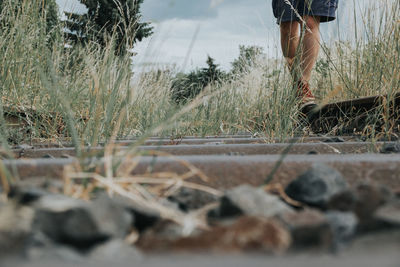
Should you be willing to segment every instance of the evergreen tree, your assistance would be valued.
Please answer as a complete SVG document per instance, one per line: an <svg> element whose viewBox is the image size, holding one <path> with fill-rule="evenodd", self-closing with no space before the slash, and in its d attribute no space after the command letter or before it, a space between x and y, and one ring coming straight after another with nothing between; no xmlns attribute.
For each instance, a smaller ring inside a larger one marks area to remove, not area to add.
<svg viewBox="0 0 400 267"><path fill-rule="evenodd" d="M172 90L172 97L175 102L179 104L184 103L189 100L195 98L205 87L211 83L219 83L226 78L226 73L218 68L218 64L215 64L215 60L209 56L208 57L206 62L208 67L192 71L188 74L178 73L173 82L171 90Z"/></svg>
<svg viewBox="0 0 400 267"><path fill-rule="evenodd" d="M88 40L94 40L104 47L106 44L106 36L114 35L116 43L115 52L119 55L124 55L128 49L132 48L135 42L140 41L144 38L152 34L152 28L148 22L141 22L140 7L144 0L80 0L80 2L86 6L88 10L87 14L82 15L70 13L66 13L68 18L67 23L67 27L69 31L67 34L68 39L85 44Z"/></svg>

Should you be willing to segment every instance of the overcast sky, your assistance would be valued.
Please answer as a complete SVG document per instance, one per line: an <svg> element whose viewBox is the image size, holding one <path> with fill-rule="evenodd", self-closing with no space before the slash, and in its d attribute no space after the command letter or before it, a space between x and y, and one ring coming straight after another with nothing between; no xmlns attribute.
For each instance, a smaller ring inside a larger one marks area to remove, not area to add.
<svg viewBox="0 0 400 267"><path fill-rule="evenodd" d="M180 68L187 70L204 66L208 54L212 57L225 69L229 69L231 61L238 56L239 45L261 45L270 57L280 57L278 28L272 13L271 0L144 0L142 7L143 20L152 22L156 33L146 40L136 45L135 50L138 54L135 59L136 65L152 65L175 64ZM328 42L334 38L346 39L350 32L353 10L359 10L365 7L368 3L377 2L377 0L341 0L339 7L339 20L335 22L324 25L322 29L324 42ZM74 10L85 12L76 0L56 0L62 9ZM341 32L340 37L337 30L340 24Z"/></svg>

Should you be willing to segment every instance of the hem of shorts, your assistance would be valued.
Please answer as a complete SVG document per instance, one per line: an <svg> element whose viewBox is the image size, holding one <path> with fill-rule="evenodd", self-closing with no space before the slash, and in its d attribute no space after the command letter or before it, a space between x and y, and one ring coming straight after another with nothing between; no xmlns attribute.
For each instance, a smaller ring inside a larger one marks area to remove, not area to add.
<svg viewBox="0 0 400 267"><path fill-rule="evenodd" d="M313 16L317 16L321 17L321 21L320 21L321 23L330 22L336 19L336 17L334 16L330 16L314 14ZM300 19L296 17L293 19L284 19L286 20L281 19L277 19L277 24L280 25L280 23L285 22L300 21Z"/></svg>

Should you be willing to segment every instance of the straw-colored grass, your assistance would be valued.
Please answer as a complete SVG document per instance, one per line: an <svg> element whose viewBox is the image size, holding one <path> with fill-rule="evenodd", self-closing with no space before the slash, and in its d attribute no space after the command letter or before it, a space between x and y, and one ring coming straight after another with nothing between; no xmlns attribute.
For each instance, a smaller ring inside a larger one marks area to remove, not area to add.
<svg viewBox="0 0 400 267"><path fill-rule="evenodd" d="M296 106L294 102L290 76L286 70L283 61L269 60L261 57L252 68L222 84L209 86L204 95L195 105L189 104L191 109L183 108L185 112L171 100L170 93L171 82L176 72L172 69L156 70L138 74L132 79L130 59L114 56L111 36L107 49L101 49L93 43L85 47L74 47L67 50L61 34L56 35L56 40L50 44L43 30L45 18L39 12L40 0L22 1L23 7L16 17L11 18L5 13L0 16L9 23L7 31L0 32L0 58L2 68L0 72L2 108L19 107L19 111L26 114L25 125L18 141L27 141L33 138L56 138L68 136L75 142L77 150L83 144L95 145L101 141L108 141L112 138L147 135L160 125L166 126L155 134L176 136L187 135L211 135L247 131L260 134L271 140L276 137L283 138L301 133L296 127ZM381 5L380 14L365 12L365 26L369 31L353 43L337 42L329 47L324 45L316 69L312 85L318 89L317 94L325 102L386 93L392 95L400 90L400 60L398 44L400 40L399 19L400 4L389 0L387 5ZM1 115L1 135L5 145L8 138L15 136L15 128L8 126ZM8 8L14 8L11 0ZM60 26L53 31L59 31Z"/></svg>
<svg viewBox="0 0 400 267"><path fill-rule="evenodd" d="M1 21L7 24L7 29L0 31L0 141L5 148L11 142L29 142L34 139L69 139L74 143L79 157L83 146L95 146L100 142L106 142L105 157L99 164L78 166L66 172L65 193L72 196L89 199L93 190L99 188L122 195L159 212L164 217L183 225L188 232L197 227L207 227L201 216L206 210L188 214L161 205L158 200L182 186L218 195L218 191L201 185L188 182L188 178L195 176L207 179L200 171L186 163L180 162L189 169L186 174L164 173L149 173L138 176L131 175L139 156L136 147L150 135L167 136L232 134L245 131L267 137L266 141L278 138L282 139L305 133L297 125L297 113L290 75L286 69L283 60L273 60L260 56L251 68L221 84L208 86L200 96L184 106L178 106L171 99L170 87L176 72L173 68L137 73L132 77L130 57L116 57L113 51L113 37L109 37L108 46L102 50L93 42L84 47L76 46L67 49L61 33L62 25L55 28L51 34L53 40L49 42L50 35L44 31L46 17L40 11L41 0L25 0L16 16L10 16L7 11L16 9L14 1L3 1L5 8L0 16ZM386 93L391 96L400 91L400 2L385 0L378 17L373 13L365 12L365 25L369 32L352 42L337 42L330 46L324 45L316 69L312 86L318 88L318 96L325 102ZM134 136L141 137L126 154L113 155L115 139ZM377 119L384 118L386 127L383 133L377 133L370 127L363 132L377 136L392 131L395 126L389 122L385 105L375 115ZM16 110L24 127L7 124L6 115L10 108ZM0 179L4 188L8 189L9 173L0 165ZM89 179L90 183L81 182Z"/></svg>

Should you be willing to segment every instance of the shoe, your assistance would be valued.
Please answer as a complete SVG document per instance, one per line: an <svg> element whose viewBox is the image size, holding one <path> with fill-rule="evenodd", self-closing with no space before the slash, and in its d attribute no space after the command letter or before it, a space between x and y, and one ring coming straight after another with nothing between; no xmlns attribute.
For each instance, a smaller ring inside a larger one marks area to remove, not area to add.
<svg viewBox="0 0 400 267"><path fill-rule="evenodd" d="M300 103L300 105L301 107L306 105L315 104L315 98L311 91L310 87L308 82L302 81L298 81L297 85L296 96Z"/></svg>

